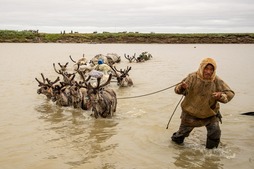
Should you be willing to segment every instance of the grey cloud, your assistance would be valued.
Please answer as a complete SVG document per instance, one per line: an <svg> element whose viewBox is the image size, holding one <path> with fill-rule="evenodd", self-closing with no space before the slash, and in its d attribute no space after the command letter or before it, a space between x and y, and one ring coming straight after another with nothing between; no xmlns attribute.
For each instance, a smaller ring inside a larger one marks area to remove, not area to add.
<svg viewBox="0 0 254 169"><path fill-rule="evenodd" d="M63 29L70 30L76 30L80 32L93 31L120 31L124 30L128 31L151 32L174 32L178 30L179 33L198 32L250 32L254 27L254 2L250 0L209 0L205 1L201 0L185 0L181 1L173 0L142 0L138 1L130 0L109 0L105 1L91 0L75 0L71 1L63 0L46 0L42 1L26 0L0 0L4 2L0 7L0 29L39 29L48 32L58 32Z"/></svg>

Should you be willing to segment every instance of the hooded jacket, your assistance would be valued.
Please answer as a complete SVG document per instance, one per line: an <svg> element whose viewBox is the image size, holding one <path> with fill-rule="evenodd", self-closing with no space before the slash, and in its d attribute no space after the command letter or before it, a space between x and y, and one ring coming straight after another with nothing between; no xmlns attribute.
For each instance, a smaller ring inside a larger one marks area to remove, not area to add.
<svg viewBox="0 0 254 169"><path fill-rule="evenodd" d="M234 96L234 93L226 83L216 75L216 71L217 67L215 60L211 58L206 58L201 62L198 70L190 74L184 79L181 81L187 83L188 86L186 90L181 87L181 83L175 87L175 93L180 94L186 95L182 103L181 102L182 111L187 113L192 116L203 119L209 117L214 116L218 113L220 104L217 102L225 103L229 102ZM210 79L204 79L203 74L203 69L209 64L213 65L214 71ZM221 97L217 100L211 96L215 92L222 92Z"/></svg>

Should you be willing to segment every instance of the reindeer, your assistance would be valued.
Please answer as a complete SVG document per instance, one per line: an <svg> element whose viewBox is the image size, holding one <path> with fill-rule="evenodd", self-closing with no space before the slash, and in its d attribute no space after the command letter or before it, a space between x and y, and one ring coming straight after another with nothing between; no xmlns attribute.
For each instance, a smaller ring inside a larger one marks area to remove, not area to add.
<svg viewBox="0 0 254 169"><path fill-rule="evenodd" d="M63 82L60 82L60 85L56 85L53 89L53 95L52 100L54 103L55 101L57 105L64 106L72 106L73 104L72 98L71 95L71 89L70 91L71 86L75 83L74 77L75 79L75 73L70 74L66 72L62 72L61 70L57 71L55 68L55 64L53 62L53 66L56 72L57 73L62 75L63 77Z"/></svg>
<svg viewBox="0 0 254 169"><path fill-rule="evenodd" d="M67 63L64 65L63 65L59 63L57 64L60 66L60 70L63 72L65 72L67 70L67 66L69 62L65 62ZM55 71L56 69L54 65Z"/></svg>
<svg viewBox="0 0 254 169"><path fill-rule="evenodd" d="M96 66L98 64L98 60L101 59L102 59L105 64L109 65L108 59L105 55L101 54L99 54L95 56L90 60L89 64L90 62L91 66Z"/></svg>
<svg viewBox="0 0 254 169"><path fill-rule="evenodd" d="M84 87L83 84L85 84L89 81L91 77L90 74L86 79L85 76L82 71L78 71L82 79L83 80L78 83L76 80L75 83L70 87L70 91L72 103L74 108L81 108L85 110L89 110L90 108L90 100L88 99L86 85Z"/></svg>
<svg viewBox="0 0 254 169"><path fill-rule="evenodd" d="M69 56L72 61L76 64L79 65L83 65L87 64L87 59L86 59L84 54L83 53L83 57L77 61L74 60L71 56L72 55Z"/></svg>
<svg viewBox="0 0 254 169"><path fill-rule="evenodd" d="M135 59L136 53L133 53L135 54L131 57L128 55L124 54L124 56L128 61L129 59L130 64L131 62L132 64L133 60L136 61L136 57Z"/></svg>
<svg viewBox="0 0 254 169"><path fill-rule="evenodd" d="M127 66L127 69L121 70L123 69L117 70L118 69L114 66L113 68L111 65L111 68L114 72L117 79L117 84L119 87L123 87L132 86L133 84L133 82L128 73L131 69L132 68Z"/></svg>
<svg viewBox="0 0 254 169"><path fill-rule="evenodd" d="M143 62L151 59L152 57L152 55L150 53L146 52L142 52L136 59L135 57L137 63L138 62Z"/></svg>
<svg viewBox="0 0 254 169"><path fill-rule="evenodd" d="M56 105L63 106L71 106L72 104L72 100L70 90L70 86L67 84L63 82L60 82L60 85L57 85L52 88L53 89L52 91L53 95L51 99L54 102L56 102Z"/></svg>
<svg viewBox="0 0 254 169"><path fill-rule="evenodd" d="M68 80L64 82L60 82L60 85L58 85L54 86L53 91L52 89L53 93L52 101L55 102L56 102L57 105L62 106L72 106L75 108L81 108L85 110L91 109L90 108L89 103L90 103L87 96L87 89L81 85L86 82L90 79L90 75L86 80L82 72L79 72L82 74L80 74L83 81L78 82L74 80L75 74L70 78L65 77L66 80ZM64 76L65 76L65 74L61 74Z"/></svg>
<svg viewBox="0 0 254 169"><path fill-rule="evenodd" d="M46 99L51 99L53 95L52 91L52 87L53 88L55 83L57 83L60 79L58 76L56 80L52 82L47 79L46 80L44 76L42 72L41 74L43 81L44 82L39 81L36 77L35 79L39 84L38 86L40 87L37 91L38 94L43 94L48 98ZM47 81L48 83L45 82Z"/></svg>
<svg viewBox="0 0 254 169"><path fill-rule="evenodd" d="M70 85L69 91L70 89L70 94L72 105L75 108L81 108L85 110L87 110L91 107L89 107L89 103L90 103L87 96L87 89L83 87L82 86L80 81L80 83L76 82L74 82L76 83L71 86Z"/></svg>
<svg viewBox="0 0 254 169"><path fill-rule="evenodd" d="M106 55L109 65L112 65L116 63L120 63L121 61L121 57L115 53L109 53Z"/></svg>
<svg viewBox="0 0 254 169"><path fill-rule="evenodd" d="M97 78L97 83L96 87L92 86L90 82L86 85L88 91L87 92L89 98L91 102L92 110L94 113L95 118L98 118L99 116L104 118L111 117L112 117L115 111L116 111L117 101L116 94L113 89L107 88L103 88L105 87L109 84L112 77L112 74L110 74L108 79L104 84L100 84L101 78Z"/></svg>
<svg viewBox="0 0 254 169"><path fill-rule="evenodd" d="M65 71L59 70L58 72L55 66L55 63L53 63L53 66L56 73L62 75L63 77L63 81L67 83L69 83L69 82L74 80L75 74L76 73L69 73Z"/></svg>

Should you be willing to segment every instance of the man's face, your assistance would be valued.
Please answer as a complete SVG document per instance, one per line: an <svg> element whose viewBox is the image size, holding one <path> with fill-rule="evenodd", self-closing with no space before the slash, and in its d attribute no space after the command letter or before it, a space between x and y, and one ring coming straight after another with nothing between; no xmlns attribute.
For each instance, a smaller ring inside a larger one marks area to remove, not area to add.
<svg viewBox="0 0 254 169"><path fill-rule="evenodd" d="M214 71L214 67L210 64L206 65L206 66L203 71L203 78L206 79L211 79L212 76Z"/></svg>

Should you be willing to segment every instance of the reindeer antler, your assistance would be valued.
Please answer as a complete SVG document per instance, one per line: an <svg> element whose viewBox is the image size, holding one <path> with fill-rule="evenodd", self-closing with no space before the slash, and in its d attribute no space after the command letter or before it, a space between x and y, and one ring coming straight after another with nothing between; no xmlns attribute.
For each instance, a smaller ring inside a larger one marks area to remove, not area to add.
<svg viewBox="0 0 254 169"><path fill-rule="evenodd" d="M109 77L105 83L99 86L101 88L109 84L111 80L112 76L112 74L109 74Z"/></svg>
<svg viewBox="0 0 254 169"><path fill-rule="evenodd" d="M75 81L75 83L78 87L82 88L82 87L87 89L88 88L88 84L85 82L78 81L80 82ZM83 86L83 84L84 84L84 85Z"/></svg>
<svg viewBox="0 0 254 169"><path fill-rule="evenodd" d="M128 75L128 73L131 69L131 65L129 68L127 65L127 70L125 72L126 75Z"/></svg>
<svg viewBox="0 0 254 169"><path fill-rule="evenodd" d="M120 77L119 76L115 69L115 65L113 68L110 64L111 69L114 71L116 77Z"/></svg>
<svg viewBox="0 0 254 169"><path fill-rule="evenodd" d="M58 65L60 66L61 70L65 71L68 64L68 61L65 65L61 65L59 62Z"/></svg>
<svg viewBox="0 0 254 169"><path fill-rule="evenodd" d="M116 71L121 73L121 74L125 72L121 69L119 71L114 65L114 68Z"/></svg>
<svg viewBox="0 0 254 169"><path fill-rule="evenodd" d="M69 55L70 59L75 63L77 62L73 60L71 56L72 55Z"/></svg>
<svg viewBox="0 0 254 169"><path fill-rule="evenodd" d="M46 81L44 76L42 72L41 74L43 81L43 82L39 81L36 77L35 80L39 83L38 87L39 86L45 85L43 86L47 85L45 82Z"/></svg>
<svg viewBox="0 0 254 169"><path fill-rule="evenodd" d="M60 81L60 78L58 76L55 81L51 82L47 77L46 80L50 86L54 86L52 85L54 84L59 81Z"/></svg>
<svg viewBox="0 0 254 169"><path fill-rule="evenodd" d="M94 88L89 81L88 86L88 87L94 89L99 89L109 84L112 77L112 74L109 74L109 78L107 80L104 84L100 85L101 78L97 78L97 86L95 87Z"/></svg>
<svg viewBox="0 0 254 169"><path fill-rule="evenodd" d="M56 73L61 74L62 74L60 70L58 72L55 66L55 63L53 63L53 67Z"/></svg>
<svg viewBox="0 0 254 169"><path fill-rule="evenodd" d="M88 82L90 80L91 76L90 75L86 78L88 79L85 79L85 76L83 72L79 70L77 70L77 71L81 77L83 81L84 82Z"/></svg>
<svg viewBox="0 0 254 169"><path fill-rule="evenodd" d="M44 83L45 83L45 78L42 72L41 74L42 78Z"/></svg>
<svg viewBox="0 0 254 169"><path fill-rule="evenodd" d="M127 57L125 53L124 56L128 61L129 59L129 62L131 62L136 59L135 58L136 53L134 53L134 54L131 58L128 54Z"/></svg>

